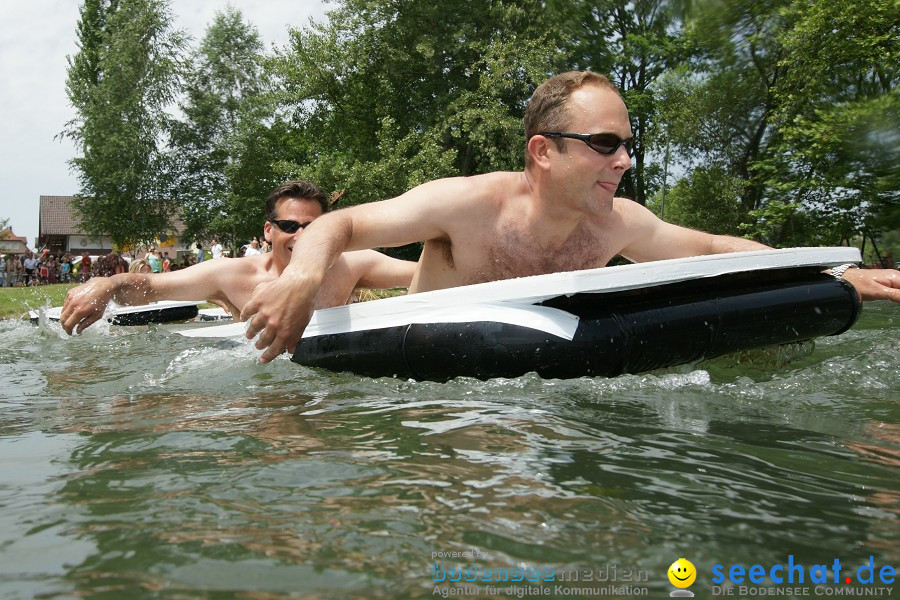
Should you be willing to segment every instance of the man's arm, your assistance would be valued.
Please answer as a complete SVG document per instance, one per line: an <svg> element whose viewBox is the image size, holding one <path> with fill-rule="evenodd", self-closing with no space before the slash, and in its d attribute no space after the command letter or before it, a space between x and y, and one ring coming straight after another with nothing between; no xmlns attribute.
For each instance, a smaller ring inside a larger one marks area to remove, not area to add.
<svg viewBox="0 0 900 600"><path fill-rule="evenodd" d="M231 304L223 290L227 279L241 269L232 261L211 261L177 271L164 273L123 273L108 277L96 277L68 292L61 315L60 322L67 333L79 333L102 317L109 302L114 301L121 305L141 305L161 300L196 300L203 299L215 302L236 315L239 310Z"/></svg>
<svg viewBox="0 0 900 600"><path fill-rule="evenodd" d="M298 239L293 249L292 260L278 280L259 285L242 311L241 318L250 322L245 336L250 339L260 334L255 346L264 351L260 358L263 363L271 361L285 350L294 348L311 318L315 299L326 271L343 251L397 246L409 243L448 236L447 225L459 220L466 211L461 205L473 201L472 186L465 178L451 178L426 183L394 199L361 205L327 214L315 220Z"/></svg>
<svg viewBox="0 0 900 600"><path fill-rule="evenodd" d="M753 241L740 238L710 234L673 225L659 219L644 207L626 199L622 213L630 235L628 244L620 253L628 259L637 262L743 251L772 249L770 247ZM842 277L855 287L863 300L888 300L900 303L900 271L892 269L848 269Z"/></svg>
<svg viewBox="0 0 900 600"><path fill-rule="evenodd" d="M633 201L616 199L617 206L626 230L626 244L620 253L626 258L634 262L640 262L743 251L772 249L768 246L751 240L729 236L716 235L671 224L661 220L649 210Z"/></svg>
<svg viewBox="0 0 900 600"><path fill-rule="evenodd" d="M403 287L408 288L415 273L418 263L410 261L393 258L374 250L363 250L344 253L344 257L350 265L357 280L355 287L373 289L386 289Z"/></svg>

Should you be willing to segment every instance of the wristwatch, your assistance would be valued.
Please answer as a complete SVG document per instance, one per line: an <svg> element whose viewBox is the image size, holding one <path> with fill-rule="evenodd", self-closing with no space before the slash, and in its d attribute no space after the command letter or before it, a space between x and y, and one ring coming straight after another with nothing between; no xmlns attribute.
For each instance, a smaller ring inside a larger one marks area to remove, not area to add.
<svg viewBox="0 0 900 600"><path fill-rule="evenodd" d="M837 279L842 279L845 272L849 269L854 268L859 268L856 264L851 263L848 263L832 268L828 271L831 275Z"/></svg>

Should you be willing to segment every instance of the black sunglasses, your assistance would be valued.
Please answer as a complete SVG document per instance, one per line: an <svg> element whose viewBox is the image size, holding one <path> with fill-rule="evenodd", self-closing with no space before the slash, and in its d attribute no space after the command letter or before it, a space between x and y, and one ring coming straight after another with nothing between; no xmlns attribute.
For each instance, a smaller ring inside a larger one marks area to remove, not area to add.
<svg viewBox="0 0 900 600"><path fill-rule="evenodd" d="M592 149L600 154L609 155L613 154L618 150L620 146L624 146L629 157L633 156L633 142L634 138L623 139L611 133L582 134L558 132L544 132L537 134L550 138L568 138L581 140L585 143Z"/></svg>
<svg viewBox="0 0 900 600"><path fill-rule="evenodd" d="M273 224L279 229L285 233L292 234L303 228L306 228L311 222L302 223L292 220L267 219L269 222Z"/></svg>

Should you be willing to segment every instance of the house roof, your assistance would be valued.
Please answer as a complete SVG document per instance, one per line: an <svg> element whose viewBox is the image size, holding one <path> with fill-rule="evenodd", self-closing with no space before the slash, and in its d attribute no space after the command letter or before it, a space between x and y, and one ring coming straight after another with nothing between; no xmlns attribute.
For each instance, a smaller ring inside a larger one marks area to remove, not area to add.
<svg viewBox="0 0 900 600"><path fill-rule="evenodd" d="M0 240L9 241L17 241L27 246L27 238L23 236L16 236L13 231L11 227L8 227L0 231Z"/></svg>
<svg viewBox="0 0 900 600"><path fill-rule="evenodd" d="M75 235L83 233L80 222L72 205L72 196L50 196L40 195L39 238L48 235Z"/></svg>
<svg viewBox="0 0 900 600"><path fill-rule="evenodd" d="M40 195L39 238L48 235L81 235L85 234L72 202L74 196L52 196ZM181 219L176 216L171 221L177 235L183 232L185 227Z"/></svg>

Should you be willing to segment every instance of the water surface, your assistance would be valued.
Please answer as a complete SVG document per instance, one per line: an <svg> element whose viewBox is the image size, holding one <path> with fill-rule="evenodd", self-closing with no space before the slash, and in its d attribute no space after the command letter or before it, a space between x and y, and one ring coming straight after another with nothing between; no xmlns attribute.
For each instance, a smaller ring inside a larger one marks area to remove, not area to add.
<svg viewBox="0 0 900 600"><path fill-rule="evenodd" d="M367 378L307 369L281 359L263 366L249 343L183 338L166 326L136 329L96 327L70 340L55 325L36 327L20 321L0 321L0 597L206 597L435 598L435 563L445 572L462 567L607 572L645 571L649 597L667 597L671 588L664 573L675 559L685 555L700 571L693 589L698 597L710 597L712 565L799 562L858 566L870 560L900 567L900 388L896 306L868 304L859 323L847 334L806 345L616 379L543 380L534 375L484 382L461 378L445 384ZM472 557L434 557L439 552L472 552ZM484 583L478 595L492 595Z"/></svg>

